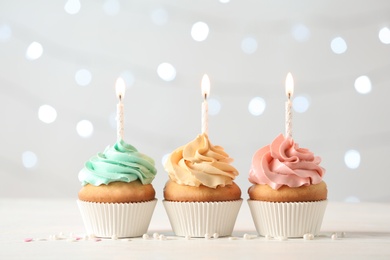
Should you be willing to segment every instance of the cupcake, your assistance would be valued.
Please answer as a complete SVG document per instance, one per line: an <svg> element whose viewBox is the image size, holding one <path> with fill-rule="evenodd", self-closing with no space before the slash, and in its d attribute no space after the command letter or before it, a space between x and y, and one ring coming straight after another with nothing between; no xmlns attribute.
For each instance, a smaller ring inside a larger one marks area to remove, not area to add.
<svg viewBox="0 0 390 260"><path fill-rule="evenodd" d="M155 198L155 191L151 183L155 176L156 172L153 159L145 155L138 152L136 148L126 143L121 139L113 146L107 147L103 153L99 153L86 162L84 167L79 173L79 179L83 186L78 194L78 204L87 233L99 237L135 237L140 236L146 233L157 201Z"/></svg>
<svg viewBox="0 0 390 260"><path fill-rule="evenodd" d="M203 237L209 235L228 236L232 233L239 209L242 203L240 188L233 181L239 172L229 164L234 160L229 157L222 147L212 145L209 140L206 133L197 136L196 139L172 152L165 165L165 169L169 175L169 179L164 188L164 199L163 203L166 210L175 235L180 236Z"/></svg>
<svg viewBox="0 0 390 260"><path fill-rule="evenodd" d="M249 181L253 184L248 191L250 199L248 201L252 216L258 233L263 236L282 237L303 237L304 234L318 235L327 203L327 187L322 178L326 170L320 166L321 159L307 149L299 147L292 138L286 138L281 134L270 144L260 149L254 154L249 176Z"/></svg>

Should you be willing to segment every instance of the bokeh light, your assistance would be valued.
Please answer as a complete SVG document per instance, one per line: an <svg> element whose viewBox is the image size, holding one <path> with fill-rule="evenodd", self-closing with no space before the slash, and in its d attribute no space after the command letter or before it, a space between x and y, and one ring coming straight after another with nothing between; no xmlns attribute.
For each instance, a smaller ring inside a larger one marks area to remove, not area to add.
<svg viewBox="0 0 390 260"><path fill-rule="evenodd" d="M161 160L162 165L165 166L165 164L167 161L170 155L170 153L166 153L165 156L164 154Z"/></svg>
<svg viewBox="0 0 390 260"><path fill-rule="evenodd" d="M28 47L26 51L26 59L31 60L35 60L41 57L43 53L43 47L40 43L33 41Z"/></svg>
<svg viewBox="0 0 390 260"><path fill-rule="evenodd" d="M57 112L56 111L52 106L48 105L45 104L45 105L40 106L38 112L38 118L43 122L48 124L52 123L56 120L57 116Z"/></svg>
<svg viewBox="0 0 390 260"><path fill-rule="evenodd" d="M382 28L379 32L378 36L381 42L385 44L390 44L390 29L386 27L385 27L383 28Z"/></svg>
<svg viewBox="0 0 390 260"><path fill-rule="evenodd" d="M25 168L32 168L36 166L38 161L37 155L34 152L30 151L26 151L22 153L22 163Z"/></svg>
<svg viewBox="0 0 390 260"><path fill-rule="evenodd" d="M209 26L204 22L199 21L192 25L191 34L192 38L196 41L203 41L208 37L209 31Z"/></svg>
<svg viewBox="0 0 390 260"><path fill-rule="evenodd" d="M337 54L341 54L347 51L347 45L344 39L340 37L335 37L331 42L331 48L333 52Z"/></svg>
<svg viewBox="0 0 390 260"><path fill-rule="evenodd" d="M306 25L302 24L295 24L292 28L291 32L295 40L299 42L303 42L307 41L310 37L310 31L308 27Z"/></svg>
<svg viewBox="0 0 390 260"><path fill-rule="evenodd" d="M166 10L162 8L158 8L153 10L150 15L153 23L159 26L163 26L164 25L168 22L168 18L169 18L168 14Z"/></svg>
<svg viewBox="0 0 390 260"><path fill-rule="evenodd" d="M303 113L307 111L310 105L310 103L309 99L305 96L296 96L293 100L293 108L296 112L301 113Z"/></svg>
<svg viewBox="0 0 390 260"><path fill-rule="evenodd" d="M80 136L84 138L90 137L92 134L94 129L93 125L90 121L86 120L82 120L78 122L76 126L76 130L79 135Z"/></svg>
<svg viewBox="0 0 390 260"><path fill-rule="evenodd" d="M92 79L92 75L90 71L86 69L79 69L75 74L75 80L77 84L81 86L85 86L89 85Z"/></svg>
<svg viewBox="0 0 390 260"><path fill-rule="evenodd" d="M366 76L365 75L358 77L355 81L354 86L356 91L361 94L367 94L371 92L372 86L370 79Z"/></svg>
<svg viewBox="0 0 390 260"><path fill-rule="evenodd" d="M0 27L0 42L4 42L8 41L11 37L12 35L12 31L10 27L6 24L1 24Z"/></svg>
<svg viewBox="0 0 390 260"><path fill-rule="evenodd" d="M360 153L356 150L349 150L345 153L344 160L344 161L347 167L351 169L355 169L359 167L361 159Z"/></svg>
<svg viewBox="0 0 390 260"><path fill-rule="evenodd" d="M250 100L248 107L249 112L254 116L258 116L262 114L263 114L264 111L266 107L266 103L264 99L260 97L255 97Z"/></svg>
<svg viewBox="0 0 390 260"><path fill-rule="evenodd" d="M257 40L252 37L247 37L243 39L241 43L241 48L244 53L248 54L252 54L257 50L258 46Z"/></svg>
<svg viewBox="0 0 390 260"><path fill-rule="evenodd" d="M221 109L221 105L220 101L214 98L209 98L208 101L208 113L213 116L218 115Z"/></svg>
<svg viewBox="0 0 390 260"><path fill-rule="evenodd" d="M131 71L123 71L120 75L121 78L125 81L126 89L134 85L135 79L135 77Z"/></svg>
<svg viewBox="0 0 390 260"><path fill-rule="evenodd" d="M169 81L167 82L174 80L176 76L176 69L169 63L163 63L158 66L157 71L158 76L165 81Z"/></svg>
<svg viewBox="0 0 390 260"><path fill-rule="evenodd" d="M103 9L106 14L109 15L113 16L118 14L120 10L120 2L117 0L105 0L103 4Z"/></svg>
<svg viewBox="0 0 390 260"><path fill-rule="evenodd" d="M64 9L67 13L72 15L76 14L80 11L81 7L80 1L78 0L68 0L65 5L64 8Z"/></svg>

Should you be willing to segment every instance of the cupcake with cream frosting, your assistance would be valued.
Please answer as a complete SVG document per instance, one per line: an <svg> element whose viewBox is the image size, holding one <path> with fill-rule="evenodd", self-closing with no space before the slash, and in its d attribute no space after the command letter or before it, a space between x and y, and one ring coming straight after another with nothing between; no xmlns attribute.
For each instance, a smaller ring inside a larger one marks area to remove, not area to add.
<svg viewBox="0 0 390 260"><path fill-rule="evenodd" d="M203 237L208 234L212 235L216 233L220 236L226 236L231 235L240 206L242 202L240 189L234 182L235 177L238 175L238 171L229 164L234 160L227 155L222 147L212 145L209 140L206 133L197 136L196 139L172 152L165 165L165 169L169 175L169 179L164 188L164 205L168 214L169 219L175 234L179 236Z"/></svg>
<svg viewBox="0 0 390 260"><path fill-rule="evenodd" d="M264 236L269 235L275 237L281 236L286 237L302 237L307 233L318 235L321 225L327 202L327 187L322 178L326 170L320 166L321 159L317 156L307 149L299 147L291 137L286 138L281 134L270 144L258 150L254 155L252 160L252 164L249 176L249 181L254 184L248 190L250 199L248 201L256 228L259 234Z"/></svg>
<svg viewBox="0 0 390 260"><path fill-rule="evenodd" d="M143 235L147 231L157 200L155 197L155 191L151 183L156 174L156 170L153 159L143 154L138 152L136 148L126 143L121 139L112 146L107 147L103 153L99 153L86 162L84 167L79 173L79 179L83 186L79 192L78 197L78 203L86 229L88 234L92 234L98 237L135 237Z"/></svg>

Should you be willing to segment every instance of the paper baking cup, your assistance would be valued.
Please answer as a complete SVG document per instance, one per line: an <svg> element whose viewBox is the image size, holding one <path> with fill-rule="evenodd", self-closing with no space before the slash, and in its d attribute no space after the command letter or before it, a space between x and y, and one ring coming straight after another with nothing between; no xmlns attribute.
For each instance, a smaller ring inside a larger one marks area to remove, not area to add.
<svg viewBox="0 0 390 260"><path fill-rule="evenodd" d="M259 235L265 236L269 235L275 237L283 236L284 237L303 237L304 234L309 233L314 235L318 235L320 230L327 203L327 200L312 202L269 202L252 200L248 200L249 205L256 229Z"/></svg>
<svg viewBox="0 0 390 260"><path fill-rule="evenodd" d="M221 202L176 202L163 200L163 203L169 218L173 230L176 236L204 237L207 234L212 235L216 233L220 236L228 236L232 234L234 226L240 207L242 203L242 199L238 200Z"/></svg>
<svg viewBox="0 0 390 260"><path fill-rule="evenodd" d="M104 203L88 202L77 200L77 203L79 207L88 236L92 234L98 237L107 238L115 236L119 238L124 237L136 237L141 236L146 233L155 207L158 199L146 202L130 203Z"/></svg>

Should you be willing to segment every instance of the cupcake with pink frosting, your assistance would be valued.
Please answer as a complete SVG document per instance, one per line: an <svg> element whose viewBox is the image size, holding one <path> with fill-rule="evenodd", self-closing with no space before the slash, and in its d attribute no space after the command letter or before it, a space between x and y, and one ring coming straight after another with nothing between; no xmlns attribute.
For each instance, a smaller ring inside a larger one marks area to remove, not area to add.
<svg viewBox="0 0 390 260"><path fill-rule="evenodd" d="M253 157L249 177L249 181L253 184L248 191L250 198L248 202L257 231L261 236L284 237L302 237L306 234L318 235L321 225L327 202L327 187L322 178L326 170L320 166L321 159L306 148L300 148L298 144L290 137L285 138L281 133L272 143L258 150Z"/></svg>

